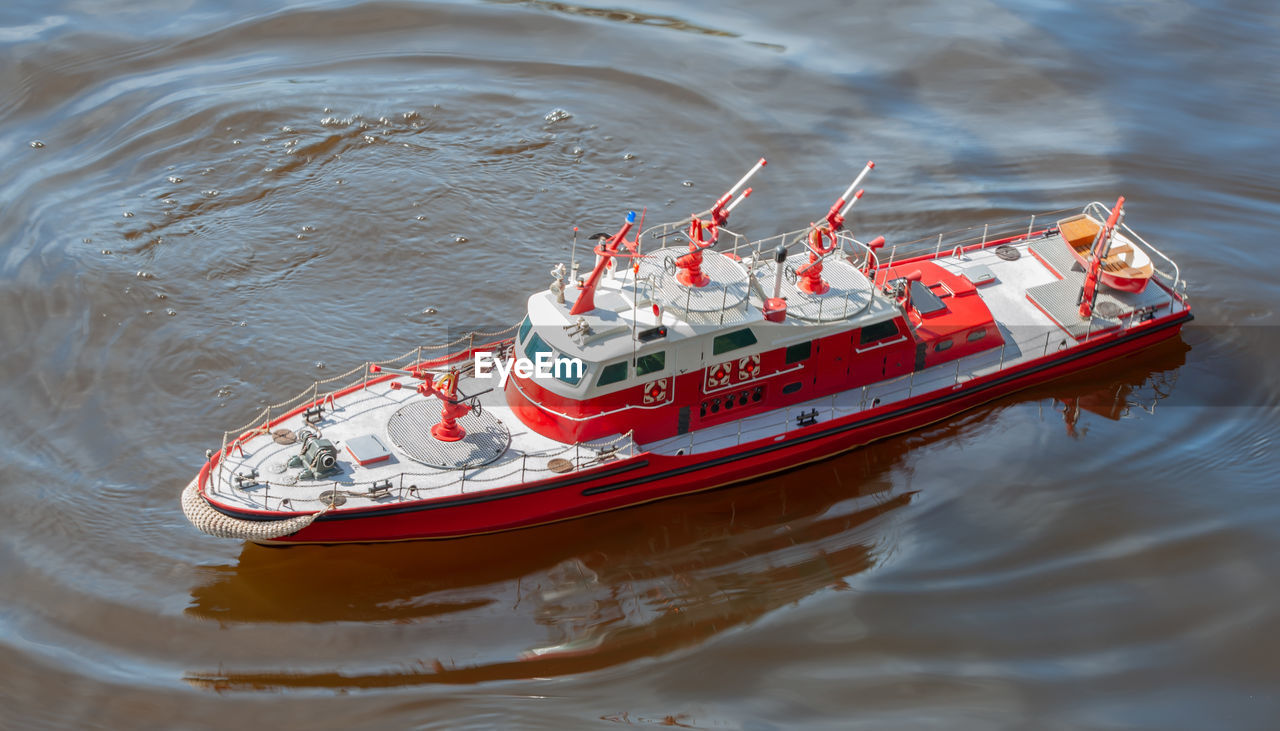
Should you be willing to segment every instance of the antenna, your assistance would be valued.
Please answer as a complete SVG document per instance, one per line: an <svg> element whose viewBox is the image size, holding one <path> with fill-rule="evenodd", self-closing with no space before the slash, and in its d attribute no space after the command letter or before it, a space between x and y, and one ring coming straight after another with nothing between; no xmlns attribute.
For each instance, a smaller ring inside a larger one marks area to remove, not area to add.
<svg viewBox="0 0 1280 731"><path fill-rule="evenodd" d="M576 276L577 268L576 257L576 253L578 226L573 226L573 235L571 253L571 276Z"/></svg>

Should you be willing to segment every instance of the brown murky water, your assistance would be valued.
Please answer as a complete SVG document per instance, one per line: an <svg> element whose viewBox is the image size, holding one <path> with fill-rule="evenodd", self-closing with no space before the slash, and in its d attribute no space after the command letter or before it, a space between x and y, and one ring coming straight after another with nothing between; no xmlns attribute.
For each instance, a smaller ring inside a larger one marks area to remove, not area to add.
<svg viewBox="0 0 1280 731"><path fill-rule="evenodd" d="M562 727L681 724L699 728L945 727L1271 728L1280 714L1280 498L1276 473L1280 187L1278 10L1270 3L739 3L648 2L602 8L545 2L12 2L0 11L0 604L0 727ZM853 228L898 240L1126 194L1133 226L1180 262L1199 319L1179 340L819 465L755 484L514 534L437 544L271 549L209 539L184 522L177 495L224 430L324 375L441 339L448 329L509 325L565 252L571 228L608 230L629 207L668 220L704 206L760 155L771 160L734 227L765 236L815 218L868 157L878 162Z"/></svg>

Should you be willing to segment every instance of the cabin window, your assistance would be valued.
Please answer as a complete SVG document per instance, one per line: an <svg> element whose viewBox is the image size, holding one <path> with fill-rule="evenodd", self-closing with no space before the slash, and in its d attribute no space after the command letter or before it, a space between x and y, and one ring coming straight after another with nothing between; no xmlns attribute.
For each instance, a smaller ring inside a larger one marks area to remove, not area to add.
<svg viewBox="0 0 1280 731"><path fill-rule="evenodd" d="M934 352L942 352L950 348L954 344L950 338L938 341L934 346Z"/></svg>
<svg viewBox="0 0 1280 731"><path fill-rule="evenodd" d="M521 323L519 327L517 341L522 345L531 330L532 324L529 316L526 316Z"/></svg>
<svg viewBox="0 0 1280 731"><path fill-rule="evenodd" d="M638 376L642 376L661 371L665 368L665 351L657 352L639 356L636 361L636 371Z"/></svg>
<svg viewBox="0 0 1280 731"><path fill-rule="evenodd" d="M789 383L781 388L783 394L791 394L799 391L802 387L803 383L798 381L796 382Z"/></svg>
<svg viewBox="0 0 1280 731"><path fill-rule="evenodd" d="M982 339L986 333L985 328L977 328L969 333L967 337L967 342L973 342Z"/></svg>
<svg viewBox="0 0 1280 731"><path fill-rule="evenodd" d="M628 371L626 360L609 364L601 370L596 383L597 386L603 386L626 380Z"/></svg>
<svg viewBox="0 0 1280 731"><path fill-rule="evenodd" d="M785 355L785 364L793 364L807 359L811 356L812 344L810 340L805 342L786 347Z"/></svg>
<svg viewBox="0 0 1280 731"><path fill-rule="evenodd" d="M869 325L862 328L860 334L860 345L867 345L893 336L898 334L898 327L895 320L887 320Z"/></svg>
<svg viewBox="0 0 1280 731"><path fill-rule="evenodd" d="M717 336L713 340L713 354L717 355L741 348L756 344L757 340L751 329L747 328Z"/></svg>
<svg viewBox="0 0 1280 731"><path fill-rule="evenodd" d="M538 353L546 353L554 358L555 352L537 333L533 333L525 347L525 354L530 360L536 362Z"/></svg>
<svg viewBox="0 0 1280 731"><path fill-rule="evenodd" d="M576 386L581 382L586 371L585 364L579 359L573 359L567 358L557 352L553 357L552 368L552 375L558 380L569 385Z"/></svg>

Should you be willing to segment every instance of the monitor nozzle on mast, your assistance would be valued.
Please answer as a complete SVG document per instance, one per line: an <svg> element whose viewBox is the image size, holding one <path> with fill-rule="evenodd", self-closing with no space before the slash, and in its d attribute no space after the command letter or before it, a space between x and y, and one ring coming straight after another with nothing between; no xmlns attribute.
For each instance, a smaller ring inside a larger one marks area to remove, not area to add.
<svg viewBox="0 0 1280 731"><path fill-rule="evenodd" d="M827 213L823 222L811 224L806 243L809 251L809 262L795 272L798 278L797 285L801 291L811 295L820 295L829 291L830 287L822 278L822 262L838 248L836 234L843 226L845 217L862 196L864 191L857 188L875 166L874 161L869 161Z"/></svg>
<svg viewBox="0 0 1280 731"><path fill-rule="evenodd" d="M705 213L692 215L688 231L689 245L689 253L676 259L677 281L684 286L701 287L709 283L710 279L701 271L702 250L714 245L718 239L720 227L727 223L730 213L747 198L751 195L752 189L748 188L735 199L736 195L757 172L768 163L765 158L760 158L756 164Z"/></svg>

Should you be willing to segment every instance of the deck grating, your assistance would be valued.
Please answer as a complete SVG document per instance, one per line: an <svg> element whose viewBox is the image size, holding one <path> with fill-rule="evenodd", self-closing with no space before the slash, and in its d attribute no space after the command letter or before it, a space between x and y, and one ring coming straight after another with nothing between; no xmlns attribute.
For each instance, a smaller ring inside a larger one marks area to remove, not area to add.
<svg viewBox="0 0 1280 731"><path fill-rule="evenodd" d="M1168 306L1171 298L1157 285L1151 283L1140 293L1119 292L1099 283L1097 299L1092 319L1079 316L1079 296L1085 280L1085 273L1067 249L1067 245L1060 235L1055 234L1031 244L1030 248L1037 258L1062 279L1027 288L1027 298L1076 339L1084 338L1091 332L1099 332L1120 327L1123 319L1138 310ZM1103 318L1102 313L1110 315Z"/></svg>

